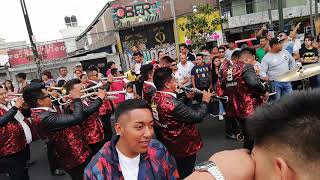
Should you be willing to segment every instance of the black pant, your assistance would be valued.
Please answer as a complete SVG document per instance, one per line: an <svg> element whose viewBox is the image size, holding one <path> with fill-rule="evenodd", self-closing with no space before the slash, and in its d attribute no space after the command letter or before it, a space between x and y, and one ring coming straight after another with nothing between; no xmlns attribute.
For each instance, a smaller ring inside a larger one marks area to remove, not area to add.
<svg viewBox="0 0 320 180"><path fill-rule="evenodd" d="M101 120L102 120L104 132L105 138L105 142L107 142L111 140L113 132L112 131L111 121L110 117L111 119L111 114L105 114L107 115L100 116Z"/></svg>
<svg viewBox="0 0 320 180"><path fill-rule="evenodd" d="M0 158L0 167L3 168L4 172L5 172L9 173L10 177L11 180L29 180L28 169L26 166L26 165L28 158L28 150L29 146L26 147L26 148L19 152L14 154L3 157Z"/></svg>
<svg viewBox="0 0 320 180"><path fill-rule="evenodd" d="M243 134L244 140L243 148L248 149L251 151L253 148L254 142L253 138L248 135L246 131L246 119L237 119L237 121L238 121L241 132Z"/></svg>
<svg viewBox="0 0 320 180"><path fill-rule="evenodd" d="M175 157L176 163L177 163L177 167L180 177L180 179L183 179L190 175L193 171L194 166L195 164L196 158L196 154L186 157Z"/></svg>
<svg viewBox="0 0 320 180"><path fill-rule="evenodd" d="M225 119L225 133L229 135L237 135L239 132L239 128L235 118L231 117L227 117L227 116L223 119Z"/></svg>
<svg viewBox="0 0 320 180"><path fill-rule="evenodd" d="M59 168L59 161L58 161L56 153L54 149L54 145L49 141L50 142L46 142L47 148L47 155L49 164L50 172L53 173L54 173L55 170Z"/></svg>

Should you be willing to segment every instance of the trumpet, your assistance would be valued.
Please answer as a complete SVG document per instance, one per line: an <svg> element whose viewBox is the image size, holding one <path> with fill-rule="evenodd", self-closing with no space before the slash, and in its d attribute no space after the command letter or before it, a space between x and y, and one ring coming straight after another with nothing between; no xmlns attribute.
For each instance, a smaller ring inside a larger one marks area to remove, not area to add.
<svg viewBox="0 0 320 180"><path fill-rule="evenodd" d="M52 102L59 101L57 102L61 105L67 105L73 102L71 101L73 100L71 100L69 95L64 95L66 96L63 96L59 98L52 100ZM93 96L96 96L96 92L91 92L93 93L87 93L80 97L80 99L84 99L89 97L93 99L97 99L98 98ZM117 99L119 97L115 96L106 96L106 99L111 100ZM63 99L65 98L67 99L66 102L65 102L60 101Z"/></svg>
<svg viewBox="0 0 320 180"><path fill-rule="evenodd" d="M103 87L104 83L102 82L96 83L98 82L92 81L91 80L89 81L96 84L96 85L89 88L87 88L81 91L82 92L86 93L92 91L93 91L99 88ZM124 94L127 92L124 90L122 91L111 91L107 92L107 95L115 95L120 94Z"/></svg>
<svg viewBox="0 0 320 180"><path fill-rule="evenodd" d="M18 98L18 97L22 97L24 95L22 94L11 94L8 96L19 96L17 97L5 99L6 102L13 102L11 101L15 102Z"/></svg>
<svg viewBox="0 0 320 180"><path fill-rule="evenodd" d="M184 91L197 93L195 94L202 94L204 93L200 90L195 88L180 87L178 88ZM226 103L229 101L228 96L219 96L213 95L212 98L218 99L224 101Z"/></svg>

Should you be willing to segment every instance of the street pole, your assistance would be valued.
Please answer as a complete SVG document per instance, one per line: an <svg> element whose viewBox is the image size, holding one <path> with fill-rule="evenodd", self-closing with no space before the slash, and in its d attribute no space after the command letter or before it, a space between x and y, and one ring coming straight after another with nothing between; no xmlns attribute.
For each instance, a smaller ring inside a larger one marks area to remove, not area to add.
<svg viewBox="0 0 320 180"><path fill-rule="evenodd" d="M309 0L310 6L310 17L311 31L311 35L314 36L314 24L313 17L313 13L312 8L313 10L312 1L313 0Z"/></svg>
<svg viewBox="0 0 320 180"><path fill-rule="evenodd" d="M318 5L317 0L315 0L315 19L317 22L318 18Z"/></svg>
<svg viewBox="0 0 320 180"><path fill-rule="evenodd" d="M180 62L179 57L179 46L178 42L179 44L178 33L178 29L175 10L174 0L170 0L170 7L173 18L174 31L175 43L176 58L178 59L178 62Z"/></svg>
<svg viewBox="0 0 320 180"><path fill-rule="evenodd" d="M269 7L268 11L269 21L270 29L273 30L273 26L272 13L271 0L269 0Z"/></svg>
<svg viewBox="0 0 320 180"><path fill-rule="evenodd" d="M279 31L283 31L284 30L284 26L283 11L283 2L282 0L278 0L278 6L279 20Z"/></svg>
<svg viewBox="0 0 320 180"><path fill-rule="evenodd" d="M35 42L33 33L30 22L26 6L25 1L26 0L20 0L21 5L25 21L31 46L31 47L35 62L36 62L37 68L38 77L41 79L41 58L40 60L39 56Z"/></svg>

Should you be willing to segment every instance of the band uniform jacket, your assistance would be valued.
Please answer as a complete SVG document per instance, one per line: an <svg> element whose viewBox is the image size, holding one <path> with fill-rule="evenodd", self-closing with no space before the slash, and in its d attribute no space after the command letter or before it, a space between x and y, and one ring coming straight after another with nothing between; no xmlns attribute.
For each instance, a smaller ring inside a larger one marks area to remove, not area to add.
<svg viewBox="0 0 320 180"><path fill-rule="evenodd" d="M154 95L151 105L155 122L155 132L157 137L168 149L171 154L176 157L185 157L190 156L195 154L202 148L203 144L200 134L198 130L194 124L202 121L207 113L208 104L204 102L201 103L199 110L193 110L180 101L175 97L173 93L161 92L157 91Z"/></svg>
<svg viewBox="0 0 320 180"><path fill-rule="evenodd" d="M83 115L85 119L81 124L83 134L89 144L95 144L103 140L104 138L104 134L103 125L99 116L99 112L98 111L102 104L102 99L98 98L95 101L91 102L89 102L85 100L82 101L83 107ZM69 105L65 110L66 115L67 114L72 114L73 111L71 109Z"/></svg>
<svg viewBox="0 0 320 180"><path fill-rule="evenodd" d="M265 87L257 76L253 66L245 63L241 61L237 61L232 64L232 62L228 60L229 61L224 61L219 71L219 79L218 79L216 92L218 96L228 96L229 100L227 104L226 111L226 116L240 118L244 119L251 115L256 107L262 104L263 102L260 96L264 94L266 91Z"/></svg>
<svg viewBox="0 0 320 180"><path fill-rule="evenodd" d="M81 99L74 99L74 112L72 115L60 114L50 111L38 108L32 109L32 117L33 123L36 128L39 135L43 140L50 140L53 144L59 160L66 169L71 169L78 166L82 164L90 157L91 151L87 141L83 135L82 130L79 124L81 124L84 118L83 117Z"/></svg>
<svg viewBox="0 0 320 180"><path fill-rule="evenodd" d="M146 82L146 80L143 85L143 100L148 104L152 103L151 102L151 100L153 96L156 91L156 88L153 83L149 82Z"/></svg>
<svg viewBox="0 0 320 180"><path fill-rule="evenodd" d="M4 109L0 108L0 157L3 157L9 155L14 154L21 151L26 147L27 143L26 137L22 126L14 117L16 114L18 110L19 109L13 106L12 108L7 111ZM25 117L25 123L29 126L30 130L32 129L29 124L27 119Z"/></svg>

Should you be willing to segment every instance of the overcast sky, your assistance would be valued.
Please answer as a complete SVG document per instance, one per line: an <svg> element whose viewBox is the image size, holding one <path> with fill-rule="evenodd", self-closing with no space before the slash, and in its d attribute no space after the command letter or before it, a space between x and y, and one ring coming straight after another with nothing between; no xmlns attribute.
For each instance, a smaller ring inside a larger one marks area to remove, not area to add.
<svg viewBox="0 0 320 180"><path fill-rule="evenodd" d="M76 15L78 20L79 25L88 26L98 14L103 7L109 0L25 0L30 19L33 32L38 42L45 41L53 40L62 38L59 30L65 27L64 22L64 17L67 16ZM0 0L0 38L6 39L6 42L19 41L25 41L29 42L25 23L20 3L20 0Z"/></svg>

